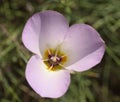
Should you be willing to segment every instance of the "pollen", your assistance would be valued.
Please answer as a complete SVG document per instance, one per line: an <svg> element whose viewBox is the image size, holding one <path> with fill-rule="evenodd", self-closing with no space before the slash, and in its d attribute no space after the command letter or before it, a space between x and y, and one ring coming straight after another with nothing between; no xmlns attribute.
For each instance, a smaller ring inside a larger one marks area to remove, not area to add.
<svg viewBox="0 0 120 102"><path fill-rule="evenodd" d="M61 70L61 69L65 68L64 65L67 61L67 57L65 53L64 53L59 49L58 48L54 49L48 48L50 49L45 50L44 56L43 59L45 60L43 60L48 70L53 71Z"/></svg>

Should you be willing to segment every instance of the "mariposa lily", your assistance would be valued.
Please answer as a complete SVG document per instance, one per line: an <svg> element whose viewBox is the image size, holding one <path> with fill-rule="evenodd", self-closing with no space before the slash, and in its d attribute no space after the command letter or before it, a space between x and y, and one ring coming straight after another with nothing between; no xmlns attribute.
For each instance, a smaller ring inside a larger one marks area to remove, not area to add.
<svg viewBox="0 0 120 102"><path fill-rule="evenodd" d="M70 82L70 74L72 71L81 72L89 69L100 63L101 60L104 54L105 48L105 44L99 34L95 29L90 26L86 24L75 24L71 26L70 27L67 21L62 14L59 13L55 11L48 10L48 11L39 12L35 14L31 17L28 20L24 28L22 35L22 40L24 44L27 49L34 53L34 54L30 59L27 64L25 74L28 82L35 92L36 92L41 96L43 97L56 98L63 96L67 90L69 86Z"/></svg>

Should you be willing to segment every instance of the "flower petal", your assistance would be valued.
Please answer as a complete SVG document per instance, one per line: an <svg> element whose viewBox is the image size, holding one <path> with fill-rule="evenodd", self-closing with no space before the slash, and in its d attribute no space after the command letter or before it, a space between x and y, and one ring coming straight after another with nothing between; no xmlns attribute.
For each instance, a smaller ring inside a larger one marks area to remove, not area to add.
<svg viewBox="0 0 120 102"><path fill-rule="evenodd" d="M33 15L27 22L24 28L22 35L22 40L24 44L26 47L27 48L34 53L39 54L40 56L39 44L39 40L41 25L41 19L39 15L39 13L37 13Z"/></svg>
<svg viewBox="0 0 120 102"><path fill-rule="evenodd" d="M36 55L37 56L32 56L27 65L26 72L26 78L31 87L40 95L43 97L57 98L63 95L64 95L64 94L67 90L69 86L70 82L70 73L66 70L52 71L54 72L46 70L46 67L42 60Z"/></svg>
<svg viewBox="0 0 120 102"><path fill-rule="evenodd" d="M44 53L44 52L48 47L49 49L49 47L54 49L56 47L62 42L68 29L69 29L69 25L65 18L64 17L64 16L59 13L55 11L44 11L46 12L42 12L40 13L41 23L41 30L40 35L41 33L40 37L39 42L40 40L40 50L43 55Z"/></svg>
<svg viewBox="0 0 120 102"><path fill-rule="evenodd" d="M74 64L70 65L71 66L66 67L66 69L80 72L87 70L93 67L99 63L100 63L100 62L102 58L104 53L103 52L105 51L105 47L103 46L102 45L99 49L88 55L80 60Z"/></svg>
<svg viewBox="0 0 120 102"><path fill-rule="evenodd" d="M68 59L68 63L66 63L67 69L78 71L88 70L90 68L94 66L100 62L103 56L105 50L105 46L104 42L99 35L96 30L88 25L84 24L76 24L72 26L71 26L68 32L67 33L68 35L63 43L63 48L62 46L63 51L67 52Z"/></svg>

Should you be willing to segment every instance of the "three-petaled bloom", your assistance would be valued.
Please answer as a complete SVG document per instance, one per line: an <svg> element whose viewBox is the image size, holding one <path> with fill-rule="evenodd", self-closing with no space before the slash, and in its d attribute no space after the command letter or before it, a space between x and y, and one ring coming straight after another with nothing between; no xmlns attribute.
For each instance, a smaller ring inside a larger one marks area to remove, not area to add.
<svg viewBox="0 0 120 102"><path fill-rule="evenodd" d="M67 90L69 86L70 82L70 72L73 71L81 72L89 69L94 66L100 62L103 56L105 50L105 46L104 42L96 30L88 25L84 24L76 24L69 27L69 25L64 16L59 13L55 11L49 11L51 10L48 11L40 12L33 15L27 22L23 31L22 38L22 40L24 44L29 50L35 54L35 55L31 57L27 64L25 75L26 73L26 78L31 87L40 95L43 97L56 98L57 98L63 95Z"/></svg>

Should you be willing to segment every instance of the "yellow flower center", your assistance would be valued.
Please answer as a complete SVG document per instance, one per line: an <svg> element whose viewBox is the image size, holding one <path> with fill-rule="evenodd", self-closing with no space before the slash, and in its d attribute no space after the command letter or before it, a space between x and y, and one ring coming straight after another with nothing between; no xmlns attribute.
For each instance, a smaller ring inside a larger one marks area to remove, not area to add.
<svg viewBox="0 0 120 102"><path fill-rule="evenodd" d="M48 48L50 49L45 50L44 56L43 59L44 57L44 62L46 65L48 70L53 71L59 70L64 68L64 64L67 60L67 56L61 51L58 49L54 49Z"/></svg>

